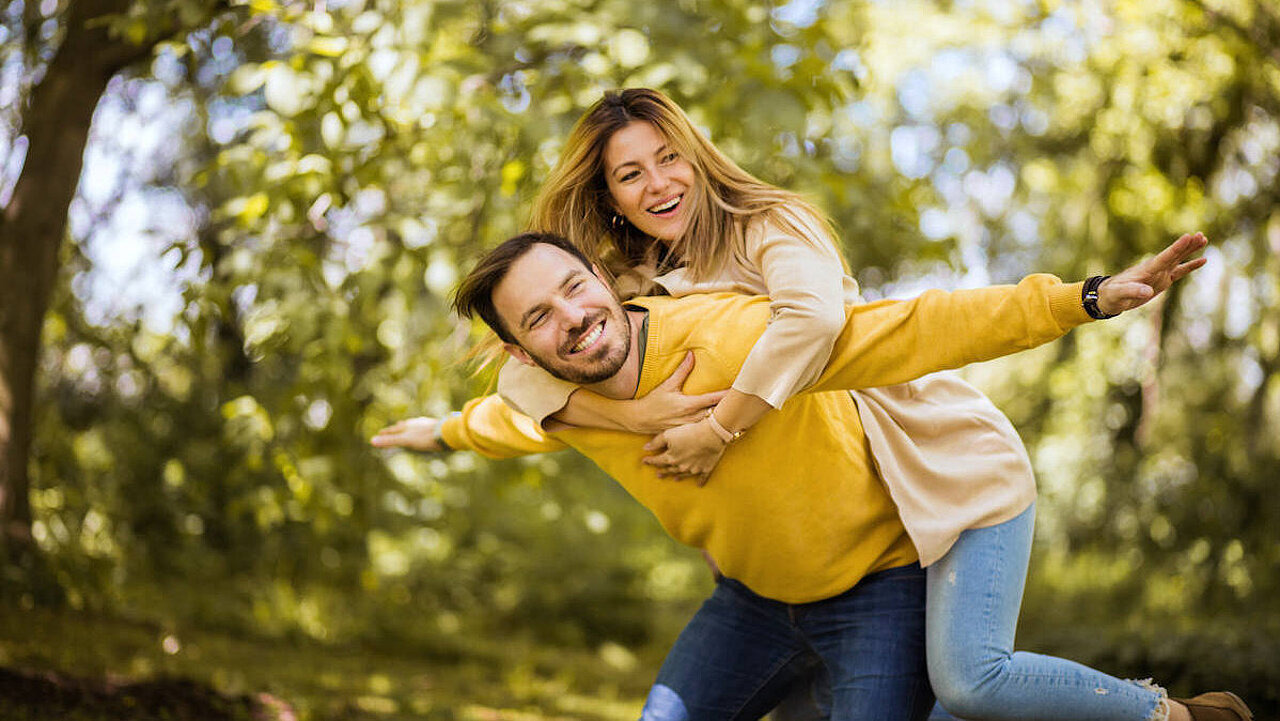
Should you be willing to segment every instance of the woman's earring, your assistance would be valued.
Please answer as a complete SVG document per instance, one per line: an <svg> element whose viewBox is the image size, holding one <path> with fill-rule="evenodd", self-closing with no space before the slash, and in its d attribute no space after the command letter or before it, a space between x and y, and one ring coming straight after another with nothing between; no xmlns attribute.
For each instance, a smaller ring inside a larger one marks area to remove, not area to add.
<svg viewBox="0 0 1280 721"><path fill-rule="evenodd" d="M614 212L610 218L610 227L615 230L620 230L623 226L625 222L625 218L621 214Z"/></svg>

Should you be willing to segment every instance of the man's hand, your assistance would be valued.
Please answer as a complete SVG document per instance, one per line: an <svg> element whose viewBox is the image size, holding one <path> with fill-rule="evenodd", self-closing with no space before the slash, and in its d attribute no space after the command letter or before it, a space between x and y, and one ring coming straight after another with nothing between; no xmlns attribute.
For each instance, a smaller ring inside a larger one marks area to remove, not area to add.
<svg viewBox="0 0 1280 721"><path fill-rule="evenodd" d="M630 407L631 422L627 424L629 430L636 433L655 434L683 425L693 423L705 417L707 409L716 406L728 391L724 390L695 395L686 395L682 390L684 383L694 367L695 356L690 350L674 372L646 395L631 401L625 401Z"/></svg>
<svg viewBox="0 0 1280 721"><path fill-rule="evenodd" d="M378 431L370 441L371 445L380 448L392 448L397 447L424 452L436 452L448 450L439 440L437 429L442 420L429 417L417 417L400 421Z"/></svg>
<svg viewBox="0 0 1280 721"><path fill-rule="evenodd" d="M1208 241L1202 233L1184 235L1161 252L1109 278L1098 287L1098 309L1110 316L1139 307L1166 290L1169 286L1205 264L1205 257L1187 260L1206 246Z"/></svg>

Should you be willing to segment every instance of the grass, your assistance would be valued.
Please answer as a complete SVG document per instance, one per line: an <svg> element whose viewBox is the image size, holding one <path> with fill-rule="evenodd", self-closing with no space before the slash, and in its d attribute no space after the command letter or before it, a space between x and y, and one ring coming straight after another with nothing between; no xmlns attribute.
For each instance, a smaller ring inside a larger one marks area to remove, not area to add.
<svg viewBox="0 0 1280 721"><path fill-rule="evenodd" d="M255 638L191 628L167 630L154 623L81 613L0 606L0 666L29 678L50 678L85 701L41 716L40 704L29 698L6 698L0 683L0 719L119 719L115 712L105 716L108 705L131 695L142 706L162 694L154 691L156 683L167 693L197 695L209 690L233 705L237 699L249 699L255 709L249 718L304 721L445 720L472 721L535 721L543 719L635 719L660 657L661 649L641 650L639 658L619 647L607 646L597 651L550 648L519 639L503 640L484 639L420 649L389 650L355 646L332 646L306 641ZM169 708L140 709L136 719L225 718L212 713L204 717Z"/></svg>

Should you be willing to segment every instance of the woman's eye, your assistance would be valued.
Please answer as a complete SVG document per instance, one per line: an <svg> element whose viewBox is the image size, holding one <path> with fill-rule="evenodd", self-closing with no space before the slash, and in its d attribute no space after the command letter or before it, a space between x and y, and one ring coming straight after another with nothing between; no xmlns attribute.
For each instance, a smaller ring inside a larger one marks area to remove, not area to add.
<svg viewBox="0 0 1280 721"><path fill-rule="evenodd" d="M579 281L572 283L568 290L569 294L575 294L581 289L583 285L583 281Z"/></svg>
<svg viewBox="0 0 1280 721"><path fill-rule="evenodd" d="M673 151L669 153L662 157L661 162L665 164L672 162L678 158L678 153Z"/></svg>
<svg viewBox="0 0 1280 721"><path fill-rule="evenodd" d="M639 171L631 171L626 173L620 178L620 182L627 182L639 176Z"/></svg>

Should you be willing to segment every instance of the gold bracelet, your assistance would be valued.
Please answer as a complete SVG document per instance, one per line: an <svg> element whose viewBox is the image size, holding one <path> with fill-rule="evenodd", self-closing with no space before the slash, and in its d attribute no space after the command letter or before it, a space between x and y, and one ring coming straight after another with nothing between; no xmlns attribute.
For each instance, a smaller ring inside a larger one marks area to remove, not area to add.
<svg viewBox="0 0 1280 721"><path fill-rule="evenodd" d="M718 421L714 415L714 408L707 410L706 417L717 436L727 445L741 437L744 431L743 430L733 431L729 431Z"/></svg>

